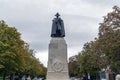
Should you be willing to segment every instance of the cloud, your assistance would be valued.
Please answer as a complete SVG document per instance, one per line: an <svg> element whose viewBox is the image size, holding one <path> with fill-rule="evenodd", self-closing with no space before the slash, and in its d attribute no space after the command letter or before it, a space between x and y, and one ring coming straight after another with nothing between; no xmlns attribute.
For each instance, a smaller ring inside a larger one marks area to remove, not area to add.
<svg viewBox="0 0 120 80"><path fill-rule="evenodd" d="M52 19L54 18L54 14L58 11L61 15L61 17L64 21L65 29L66 33L66 37L65 37L67 45L68 45L68 55L69 57L76 54L81 51L84 44L85 43L95 39L93 38L97 37L99 24L103 20L102 16L106 15L108 12L112 11L112 7L115 5L120 5L120 1L116 0L103 0L105 1L97 0L0 0L0 19L1 19L6 21L8 25L16 27L21 34L22 39L27 42L30 46L30 48L35 49L33 50L37 51L36 55L40 54L39 55L39 59L46 65L48 54L48 45L50 41L51 37L50 38L52 23Z"/></svg>
<svg viewBox="0 0 120 80"><path fill-rule="evenodd" d="M36 58L38 58L44 65L45 66L47 67L48 55L48 51L44 50L46 51L42 51L38 52L35 54Z"/></svg>
<svg viewBox="0 0 120 80"><path fill-rule="evenodd" d="M81 0L84 2L90 4L94 4L96 6L97 5L103 7L103 5L106 9L106 7L110 7L114 5L119 5L120 3L119 4L120 1L114 0L109 1L111 0Z"/></svg>

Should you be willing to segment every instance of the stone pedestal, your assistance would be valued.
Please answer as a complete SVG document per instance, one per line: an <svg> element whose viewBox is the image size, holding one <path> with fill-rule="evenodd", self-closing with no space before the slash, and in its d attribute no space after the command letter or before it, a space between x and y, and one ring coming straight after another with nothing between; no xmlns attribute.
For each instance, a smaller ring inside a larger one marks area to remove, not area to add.
<svg viewBox="0 0 120 80"><path fill-rule="evenodd" d="M47 76L47 80L69 80L68 72L68 68L67 55L67 45L64 39L65 38L52 38L49 45L49 52L48 63Z"/></svg>

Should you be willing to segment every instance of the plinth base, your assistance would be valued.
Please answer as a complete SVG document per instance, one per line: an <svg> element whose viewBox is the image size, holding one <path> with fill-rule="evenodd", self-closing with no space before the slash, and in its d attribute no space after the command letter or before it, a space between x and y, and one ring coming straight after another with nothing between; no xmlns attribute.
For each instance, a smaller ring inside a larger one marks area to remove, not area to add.
<svg viewBox="0 0 120 80"><path fill-rule="evenodd" d="M47 80L69 80L68 72L68 68L67 55L67 45L64 39L65 38L52 38L49 45L49 54L48 63L47 76Z"/></svg>

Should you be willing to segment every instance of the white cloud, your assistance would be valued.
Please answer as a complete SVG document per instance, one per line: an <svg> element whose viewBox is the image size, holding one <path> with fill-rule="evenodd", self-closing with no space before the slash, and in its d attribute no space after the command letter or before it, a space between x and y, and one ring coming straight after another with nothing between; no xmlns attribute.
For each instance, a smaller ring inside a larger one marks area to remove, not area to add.
<svg viewBox="0 0 120 80"><path fill-rule="evenodd" d="M41 51L39 52L38 52L34 55L38 58L39 58L40 61L47 67L48 55L48 51Z"/></svg>
<svg viewBox="0 0 120 80"><path fill-rule="evenodd" d="M35 57L39 57L42 62L46 65L47 63L48 49L48 45L50 41L51 38L50 38L52 19L54 18L54 14L58 11L61 15L61 17L64 21L65 25L66 37L65 37L67 45L68 45L68 57L72 56L76 54L81 51L83 44L94 39L97 35L98 31L99 23L102 22L102 16L106 15L108 12L112 11L112 7L115 5L120 5L120 1L116 0L0 0L0 19L5 20L9 26L10 25L16 27L18 30L22 35L22 39L26 41L26 42L30 44L30 48L31 48L37 51L36 55L38 55Z"/></svg>

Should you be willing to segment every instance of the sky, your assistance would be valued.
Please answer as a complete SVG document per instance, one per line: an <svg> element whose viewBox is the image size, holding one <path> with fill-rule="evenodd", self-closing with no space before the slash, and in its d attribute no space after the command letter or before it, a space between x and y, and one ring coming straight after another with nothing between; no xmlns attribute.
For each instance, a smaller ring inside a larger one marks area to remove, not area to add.
<svg viewBox="0 0 120 80"><path fill-rule="evenodd" d="M17 28L18 32L22 33L21 34L21 38L30 45L30 48L35 50L35 56L46 66L47 66L48 56L48 46L50 42L51 38L50 36L51 32L52 25L52 21L55 16L54 16L58 11L61 16L60 16L64 22L66 36L65 39L67 44L68 50L68 58L72 56L77 55L82 49L84 44L93 40L98 34L99 22L100 24L103 20L103 16L106 16L108 12L111 12L114 5L118 5L120 8L120 0L0 0L0 20L4 20L9 26Z"/></svg>

